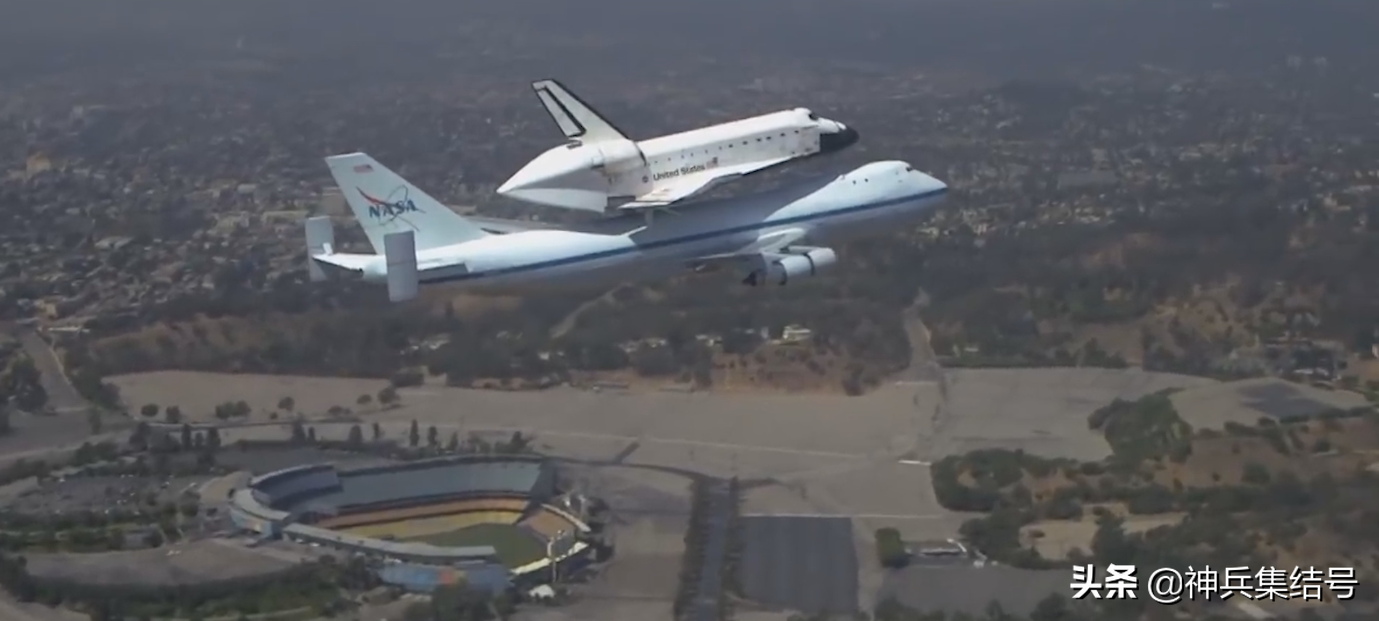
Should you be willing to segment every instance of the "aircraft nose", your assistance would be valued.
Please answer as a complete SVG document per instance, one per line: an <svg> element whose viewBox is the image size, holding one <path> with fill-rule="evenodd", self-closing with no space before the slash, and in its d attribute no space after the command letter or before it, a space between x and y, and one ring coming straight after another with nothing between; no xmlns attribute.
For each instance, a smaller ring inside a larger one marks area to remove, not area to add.
<svg viewBox="0 0 1379 621"><path fill-rule="evenodd" d="M531 169L534 167L529 164L516 172L502 184L498 188L496 192L501 195L510 195L514 193L533 186L539 183L540 179L543 175L537 174Z"/></svg>
<svg viewBox="0 0 1379 621"><path fill-rule="evenodd" d="M942 192L948 190L948 185L941 180L926 173L920 173L923 177L924 184L936 191Z"/></svg>
<svg viewBox="0 0 1379 621"><path fill-rule="evenodd" d="M858 131L841 123L837 123L838 131L834 132L821 134L820 139L820 151L827 153L840 151L858 142L860 138Z"/></svg>

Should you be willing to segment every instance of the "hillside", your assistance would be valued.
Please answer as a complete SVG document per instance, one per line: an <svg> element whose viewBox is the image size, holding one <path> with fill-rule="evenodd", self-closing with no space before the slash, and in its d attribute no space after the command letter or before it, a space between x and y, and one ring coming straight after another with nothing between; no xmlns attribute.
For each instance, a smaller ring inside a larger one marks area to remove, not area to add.
<svg viewBox="0 0 1379 621"><path fill-rule="evenodd" d="M1135 401L1117 401L1091 414L1088 425L1103 432L1115 454L1100 463L1044 459L1016 452L992 450L948 458L933 467L934 484L940 501L949 509L990 512L962 526L964 534L989 555L1018 565L1038 567L1076 562L1133 563L1142 566L1352 566L1361 580L1356 597L1364 602L1379 599L1379 590L1362 585L1379 577L1379 535L1374 518L1379 502L1372 493L1379 456L1379 417L1373 408L1331 409L1290 421L1265 417L1250 425L1227 421L1221 429L1193 428L1179 414L1169 393L1157 393Z"/></svg>

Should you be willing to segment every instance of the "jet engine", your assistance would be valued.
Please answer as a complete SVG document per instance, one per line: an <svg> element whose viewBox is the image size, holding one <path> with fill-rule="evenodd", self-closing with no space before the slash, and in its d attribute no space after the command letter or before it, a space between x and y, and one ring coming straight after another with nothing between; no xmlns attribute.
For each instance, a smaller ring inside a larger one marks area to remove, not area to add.
<svg viewBox="0 0 1379 621"><path fill-rule="evenodd" d="M820 271L837 263L837 254L830 248L816 248L803 253L786 255L770 260L766 268L761 270L755 270L742 281L745 285L754 287L769 286L784 286L791 280L809 276L816 276Z"/></svg>

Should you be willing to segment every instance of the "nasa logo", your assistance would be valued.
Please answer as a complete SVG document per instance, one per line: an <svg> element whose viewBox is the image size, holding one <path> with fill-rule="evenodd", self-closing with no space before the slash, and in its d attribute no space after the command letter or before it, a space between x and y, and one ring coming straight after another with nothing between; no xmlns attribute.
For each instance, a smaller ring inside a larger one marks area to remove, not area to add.
<svg viewBox="0 0 1379 621"><path fill-rule="evenodd" d="M423 213L410 198L406 186L401 186L390 193L388 200L380 199L372 196L360 189L356 188L360 195L369 203L368 212L371 219L385 223L391 222L409 213Z"/></svg>

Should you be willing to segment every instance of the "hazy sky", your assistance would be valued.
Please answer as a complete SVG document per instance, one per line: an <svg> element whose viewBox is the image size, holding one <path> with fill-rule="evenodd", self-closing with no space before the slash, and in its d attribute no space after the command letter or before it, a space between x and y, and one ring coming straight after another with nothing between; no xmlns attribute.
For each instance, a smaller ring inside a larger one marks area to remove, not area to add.
<svg viewBox="0 0 1379 621"><path fill-rule="evenodd" d="M409 0L383 3L372 0L249 0L193 2L166 0L0 0L0 63L7 68L129 63L229 54L241 38L253 52L298 61L368 57L385 64L422 63L437 53L529 55L561 72L576 64L608 74L656 75L687 57L713 57L725 62L744 57L810 62L848 61L907 68L956 62L1011 76L1055 71L1125 69L1147 62L1183 69L1226 69L1278 63L1286 54L1327 55L1335 62L1379 52L1379 3L1362 0L645 0Z"/></svg>

